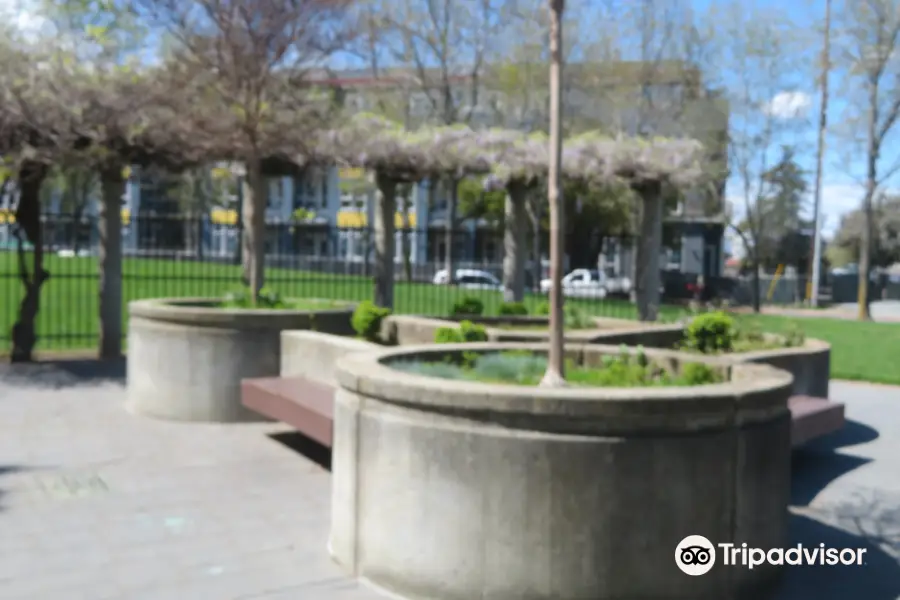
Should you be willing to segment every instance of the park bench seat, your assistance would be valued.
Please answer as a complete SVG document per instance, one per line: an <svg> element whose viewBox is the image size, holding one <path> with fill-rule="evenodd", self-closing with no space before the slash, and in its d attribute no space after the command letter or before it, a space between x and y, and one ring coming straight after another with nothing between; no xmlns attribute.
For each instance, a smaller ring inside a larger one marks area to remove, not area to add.
<svg viewBox="0 0 900 600"><path fill-rule="evenodd" d="M292 377L286 378L272 377L246 379L242 380L242 403L245 407L263 415L291 426L309 438L328 448L332 447L333 401L334 388L325 384L300 377Z"/></svg>
<svg viewBox="0 0 900 600"><path fill-rule="evenodd" d="M801 446L815 439L840 430L845 425L845 407L843 403L833 401L823 398L801 395L794 395L789 400L789 407L792 417L791 441L794 448Z"/></svg>
<svg viewBox="0 0 900 600"><path fill-rule="evenodd" d="M334 387L302 377L248 378L242 381L242 402L244 406L263 415L291 426L309 438L328 448L332 448L333 403ZM844 424L844 404L826 399L800 395L789 398L789 407L792 417L791 442L794 448L804 445L812 440L840 430Z"/></svg>

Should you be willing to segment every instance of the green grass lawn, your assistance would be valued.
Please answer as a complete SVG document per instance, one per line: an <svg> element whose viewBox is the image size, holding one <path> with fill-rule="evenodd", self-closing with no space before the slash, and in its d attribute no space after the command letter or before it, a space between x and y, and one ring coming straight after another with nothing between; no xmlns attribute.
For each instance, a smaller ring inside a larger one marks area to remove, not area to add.
<svg viewBox="0 0 900 600"><path fill-rule="evenodd" d="M779 332L796 323L810 336L832 343L832 375L836 378L900 384L900 369L896 366L900 352L900 324L863 323L828 319L741 315L740 320L756 320L765 331ZM45 351L86 349L96 346L98 333L97 262L95 258L60 258L54 255L45 260L52 277L43 288L38 323L39 349ZM123 266L123 301L160 297L219 297L240 285L240 266L155 259L125 259ZM329 274L282 269L268 269L267 284L284 296L359 301L372 298L371 277ZM398 313L446 316L453 303L465 296L475 296L484 301L487 315L496 315L502 299L500 292L464 290L425 283L399 283L395 286L395 308ZM15 252L0 252L0 353L8 347L10 330L15 320L22 289L17 277ZM618 318L636 318L636 308L627 301L608 299L600 300L568 299L566 304L579 306L594 315ZM664 306L660 312L663 320L676 318L684 312L682 308ZM525 301L531 312L546 298L531 294ZM123 318L127 327L127 313L125 309Z"/></svg>
<svg viewBox="0 0 900 600"><path fill-rule="evenodd" d="M44 262L52 278L42 287L41 306L37 325L40 350L60 350L92 348L99 334L97 258L63 258L49 254ZM164 297L218 297L240 287L241 269L238 265L140 258L126 258L123 262L122 292L124 305L133 300ZM266 270L266 285L287 297L360 301L373 298L373 284L369 276L335 274L271 268ZM496 314L502 299L500 292L460 289L423 283L399 282L395 287L395 309L397 313L446 316L455 302L466 296L476 296L484 302L487 314ZM22 288L17 276L16 255L12 252L0 252L0 345L5 346L21 300ZM637 315L634 306L626 301L608 300L598 301L577 299L568 301L596 315L632 319ZM531 311L546 299L538 294L525 299ZM665 313L671 317L679 310L666 308ZM127 308L122 314L127 327Z"/></svg>
<svg viewBox="0 0 900 600"><path fill-rule="evenodd" d="M809 338L821 339L831 344L831 376L838 379L857 380L900 385L900 365L897 360L900 355L900 323L886 323L864 322L824 318L790 318L767 315L739 315L741 321L758 324L762 330L776 333L785 331L790 327L799 326Z"/></svg>

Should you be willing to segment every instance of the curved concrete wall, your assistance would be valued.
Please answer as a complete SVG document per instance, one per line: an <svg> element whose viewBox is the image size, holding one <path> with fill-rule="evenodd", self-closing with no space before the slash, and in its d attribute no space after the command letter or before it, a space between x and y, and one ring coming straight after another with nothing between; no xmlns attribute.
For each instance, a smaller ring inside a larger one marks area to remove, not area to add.
<svg viewBox="0 0 900 600"><path fill-rule="evenodd" d="M596 329L569 331L566 335L566 340L575 343L621 344L629 345L666 348L672 347L682 339L683 327L679 325L653 324L644 324L639 322L616 319L598 318L594 320L597 325ZM462 319L448 320L407 315L395 315L387 319L389 331L399 345L413 345L433 343L436 330L442 327L455 326ZM471 320L486 327L489 340L493 342L511 342L534 343L547 342L549 334L543 331L520 331L500 329L495 326L517 323L528 325L548 323L548 319L544 317L478 317Z"/></svg>
<svg viewBox="0 0 900 600"><path fill-rule="evenodd" d="M351 332L350 319L353 306L319 311L227 309L214 307L215 299L172 299L143 300L130 303L127 373L127 409L138 414L180 421L232 422L260 420L261 416L241 406L240 383L243 378L278 376L280 364L280 332L287 329L309 329L344 334Z"/></svg>
<svg viewBox="0 0 900 600"><path fill-rule="evenodd" d="M280 377L304 377L327 385L336 386L335 365L340 358L358 352L381 350L382 346L362 340L314 331L299 331L281 331L281 354Z"/></svg>
<svg viewBox="0 0 900 600"><path fill-rule="evenodd" d="M334 428L332 525L329 547L334 559L363 578L401 597L419 599L526 598L534 600L733 599L740 593L756 598L777 579L778 569L760 567L752 570L716 567L703 577L687 577L674 564L675 547L686 535L703 535L714 543L738 541L766 549L786 545L790 487L789 374L767 366L698 359L717 365L730 375L729 383L693 387L621 389L581 388L548 389L464 382L412 375L391 368L385 363L411 356L441 358L444 354L529 347L546 351L546 345L482 344L405 348L347 356L339 363ZM594 363L603 354L620 352L616 346L569 346L567 352L576 359ZM653 349L646 354L662 365L686 359L685 354Z"/></svg>
<svg viewBox="0 0 900 600"><path fill-rule="evenodd" d="M821 398L829 398L830 364L830 345L824 341L813 339L807 339L802 347L777 349L729 355L729 357L742 362L765 364L788 371L794 376L793 393L797 395L808 395Z"/></svg>

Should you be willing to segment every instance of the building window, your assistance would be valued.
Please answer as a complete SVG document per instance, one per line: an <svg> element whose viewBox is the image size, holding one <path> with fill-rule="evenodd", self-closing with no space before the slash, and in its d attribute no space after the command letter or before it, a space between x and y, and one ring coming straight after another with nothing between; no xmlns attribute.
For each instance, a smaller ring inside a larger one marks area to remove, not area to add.
<svg viewBox="0 0 900 600"><path fill-rule="evenodd" d="M329 204L328 197L328 174L326 173L321 176L321 208L327 208Z"/></svg>

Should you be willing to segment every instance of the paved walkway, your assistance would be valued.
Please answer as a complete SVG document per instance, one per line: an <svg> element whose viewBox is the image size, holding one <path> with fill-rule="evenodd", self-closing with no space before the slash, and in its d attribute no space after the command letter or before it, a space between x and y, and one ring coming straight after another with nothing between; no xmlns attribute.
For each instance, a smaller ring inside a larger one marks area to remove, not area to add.
<svg viewBox="0 0 900 600"><path fill-rule="evenodd" d="M822 309L814 309L797 307L763 306L762 313L767 315L782 316L793 318L825 318L856 321L858 317L858 305L854 303L845 303ZM871 302L870 311L873 321L883 323L900 323L900 301L889 300ZM745 314L753 314L752 307L742 306L731 308L734 312Z"/></svg>
<svg viewBox="0 0 900 600"><path fill-rule="evenodd" d="M325 553L329 504L329 475L321 468L267 435L284 429L271 423L233 426L166 423L130 416L122 410L121 369L110 368L110 378L89 378L80 366L40 366L13 373L0 365L0 597L4 600L227 600L250 599L319 600L377 599L381 597L344 576ZM896 600L900 595L900 390L878 386L835 384L834 395L849 402L849 417L855 420L840 437L797 456L795 503L802 507L794 520L794 539L812 545L871 547L865 568L791 568L778 600L865 598L869 600Z"/></svg>

